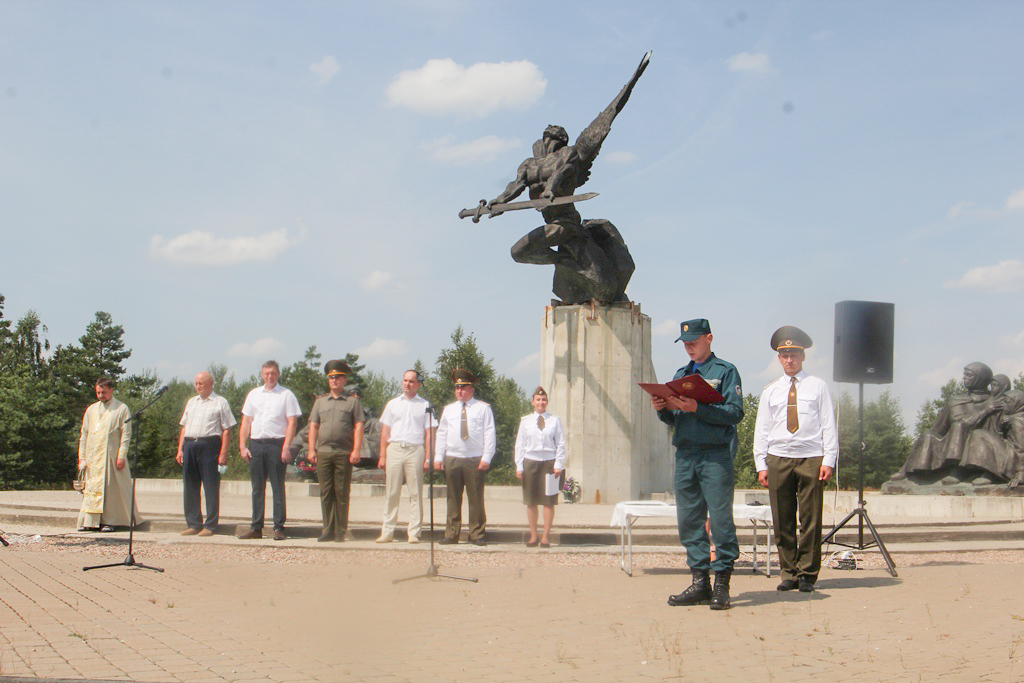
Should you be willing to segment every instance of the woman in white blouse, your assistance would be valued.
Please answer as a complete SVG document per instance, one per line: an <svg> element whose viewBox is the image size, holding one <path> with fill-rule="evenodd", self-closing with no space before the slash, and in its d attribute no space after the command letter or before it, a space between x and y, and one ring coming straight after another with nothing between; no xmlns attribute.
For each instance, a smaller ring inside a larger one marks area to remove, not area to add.
<svg viewBox="0 0 1024 683"><path fill-rule="evenodd" d="M554 516L554 508L558 500L558 485L554 485L555 495L547 495L546 479L551 476L557 483L565 467L566 455L565 436L559 418L546 412L548 397L543 387L537 387L533 395L532 402L535 412L521 419L515 446L516 475L523 483L523 493L530 531L527 547L550 548L550 532ZM543 532L538 539L538 506L544 506Z"/></svg>

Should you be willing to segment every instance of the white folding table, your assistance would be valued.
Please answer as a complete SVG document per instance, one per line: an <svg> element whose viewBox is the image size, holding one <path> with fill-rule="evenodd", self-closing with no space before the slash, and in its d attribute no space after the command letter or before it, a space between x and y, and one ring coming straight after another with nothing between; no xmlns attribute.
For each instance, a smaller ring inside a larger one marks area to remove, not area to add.
<svg viewBox="0 0 1024 683"><path fill-rule="evenodd" d="M621 557L620 568L632 577L632 528L636 520L643 517L659 517L677 519L676 506L662 501L625 501L616 504L611 522L611 527L620 527ZM766 531L766 552L765 575L771 577L771 549L773 542L771 507L767 505L755 505L733 504L734 520L748 519L753 525L753 535L752 562L754 572L759 572L758 535L758 524L764 524Z"/></svg>

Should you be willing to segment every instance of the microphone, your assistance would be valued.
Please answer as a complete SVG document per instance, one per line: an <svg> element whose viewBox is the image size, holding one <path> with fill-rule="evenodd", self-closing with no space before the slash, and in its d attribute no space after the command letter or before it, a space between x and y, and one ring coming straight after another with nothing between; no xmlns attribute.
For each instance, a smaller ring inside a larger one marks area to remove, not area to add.
<svg viewBox="0 0 1024 683"><path fill-rule="evenodd" d="M156 396L161 396L166 392L168 391L168 387L169 386L165 385L157 392Z"/></svg>

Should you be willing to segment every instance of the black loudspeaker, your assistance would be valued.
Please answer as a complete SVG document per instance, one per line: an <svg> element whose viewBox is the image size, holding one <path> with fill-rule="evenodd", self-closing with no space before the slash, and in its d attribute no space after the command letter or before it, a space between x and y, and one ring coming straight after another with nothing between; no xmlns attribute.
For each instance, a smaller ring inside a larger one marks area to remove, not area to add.
<svg viewBox="0 0 1024 683"><path fill-rule="evenodd" d="M893 377L894 304L863 301L841 301L835 305L834 382L885 384L892 383Z"/></svg>

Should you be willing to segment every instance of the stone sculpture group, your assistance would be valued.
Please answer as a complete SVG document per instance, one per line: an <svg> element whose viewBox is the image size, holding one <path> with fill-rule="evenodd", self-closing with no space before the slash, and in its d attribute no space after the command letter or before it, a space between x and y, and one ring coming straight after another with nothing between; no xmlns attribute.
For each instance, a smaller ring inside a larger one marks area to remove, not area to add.
<svg viewBox="0 0 1024 683"><path fill-rule="evenodd" d="M1018 488L1024 479L1024 392L1012 388L1007 375L995 375L987 365L975 361L964 368L963 382L968 394L953 397L940 412L934 425L917 440L905 464L883 487L883 493L901 493L937 487L968 485L975 488L996 486L1004 490Z"/></svg>

